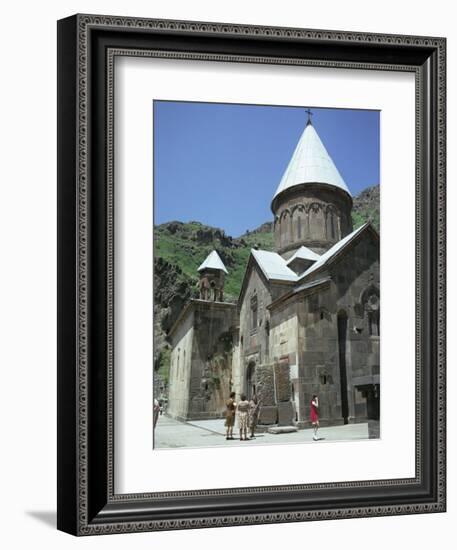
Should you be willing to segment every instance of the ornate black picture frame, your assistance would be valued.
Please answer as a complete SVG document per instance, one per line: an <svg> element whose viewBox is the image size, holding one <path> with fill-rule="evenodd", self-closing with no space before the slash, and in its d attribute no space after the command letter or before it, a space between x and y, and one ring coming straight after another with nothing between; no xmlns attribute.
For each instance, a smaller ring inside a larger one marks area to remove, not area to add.
<svg viewBox="0 0 457 550"><path fill-rule="evenodd" d="M58 455L58 528L71 534L83 535L405 514L445 511L445 165L446 145L445 128L446 96L445 72L446 46L445 38L376 34L88 15L77 15L58 21ZM113 59L120 55L146 56L253 63L405 71L415 73L416 101L416 472L415 478L351 482L192 491L167 493L115 494L113 480L113 242Z"/></svg>

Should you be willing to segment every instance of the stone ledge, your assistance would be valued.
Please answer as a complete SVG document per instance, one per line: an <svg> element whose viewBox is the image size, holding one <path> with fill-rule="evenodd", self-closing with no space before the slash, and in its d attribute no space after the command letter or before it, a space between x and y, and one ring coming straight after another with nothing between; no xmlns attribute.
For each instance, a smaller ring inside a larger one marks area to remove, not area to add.
<svg viewBox="0 0 457 550"><path fill-rule="evenodd" d="M273 434L277 434L288 433L297 432L298 428L294 426L278 426L274 427L269 427L267 430L268 433Z"/></svg>

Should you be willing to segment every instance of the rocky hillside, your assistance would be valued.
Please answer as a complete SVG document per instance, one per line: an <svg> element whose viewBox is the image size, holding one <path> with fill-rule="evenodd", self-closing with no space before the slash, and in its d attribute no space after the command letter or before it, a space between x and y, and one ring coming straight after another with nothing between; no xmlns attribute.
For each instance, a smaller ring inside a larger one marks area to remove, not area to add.
<svg viewBox="0 0 457 550"><path fill-rule="evenodd" d="M189 299L198 296L198 279L197 268L212 250L217 250L229 273L225 285L225 296L228 301L236 301L240 290L245 269L251 249L256 246L265 250L273 250L272 222L266 222L254 231L247 232L238 238L229 236L221 229L207 226L195 221L186 223L174 221L155 226L154 237L154 307L155 321L154 334L155 368L166 383L169 350L167 350L166 334ZM374 186L366 189L354 199L353 216L354 229L369 219L379 230L379 186Z"/></svg>
<svg viewBox="0 0 457 550"><path fill-rule="evenodd" d="M380 228L380 188L378 184L367 188L354 198L352 215L354 227L355 229L367 221L370 221L379 232Z"/></svg>

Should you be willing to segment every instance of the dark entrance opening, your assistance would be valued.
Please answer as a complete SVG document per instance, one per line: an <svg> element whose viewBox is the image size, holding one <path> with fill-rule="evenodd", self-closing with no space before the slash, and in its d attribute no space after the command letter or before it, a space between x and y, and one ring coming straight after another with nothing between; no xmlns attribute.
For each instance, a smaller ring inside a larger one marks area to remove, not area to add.
<svg viewBox="0 0 457 550"><path fill-rule="evenodd" d="M347 375L346 357L347 339L347 330L348 320L346 312L342 310L343 311L338 312L337 318L338 332L338 348L339 360L340 380L341 394L342 416L345 424L348 424L349 411L348 402Z"/></svg>
<svg viewBox="0 0 457 550"><path fill-rule="evenodd" d="M380 416L380 397L379 384L375 384L366 388L367 408L367 416L369 420L379 420Z"/></svg>
<svg viewBox="0 0 457 550"><path fill-rule="evenodd" d="M246 393L248 400L252 398L252 396L256 393L255 376L255 363L251 362L248 366L247 368L246 377Z"/></svg>
<svg viewBox="0 0 457 550"><path fill-rule="evenodd" d="M266 321L265 326L265 355L267 359L269 356L269 341L270 329L270 325L269 321Z"/></svg>
<svg viewBox="0 0 457 550"><path fill-rule="evenodd" d="M368 384L361 386L357 386L357 390L361 392L363 397L366 399L366 407L368 422L368 433L370 439L375 439L380 437L380 424L379 420L380 416L380 388L379 384Z"/></svg>

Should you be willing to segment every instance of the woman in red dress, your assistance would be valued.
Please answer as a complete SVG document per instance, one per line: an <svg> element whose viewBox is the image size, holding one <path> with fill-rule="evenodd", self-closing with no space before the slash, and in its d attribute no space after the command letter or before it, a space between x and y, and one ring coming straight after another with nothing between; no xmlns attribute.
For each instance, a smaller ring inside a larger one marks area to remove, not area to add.
<svg viewBox="0 0 457 550"><path fill-rule="evenodd" d="M310 420L312 424L314 429L313 440L317 441L319 439L317 435L317 433L319 426L319 407L318 396L313 394L312 399L310 405Z"/></svg>

